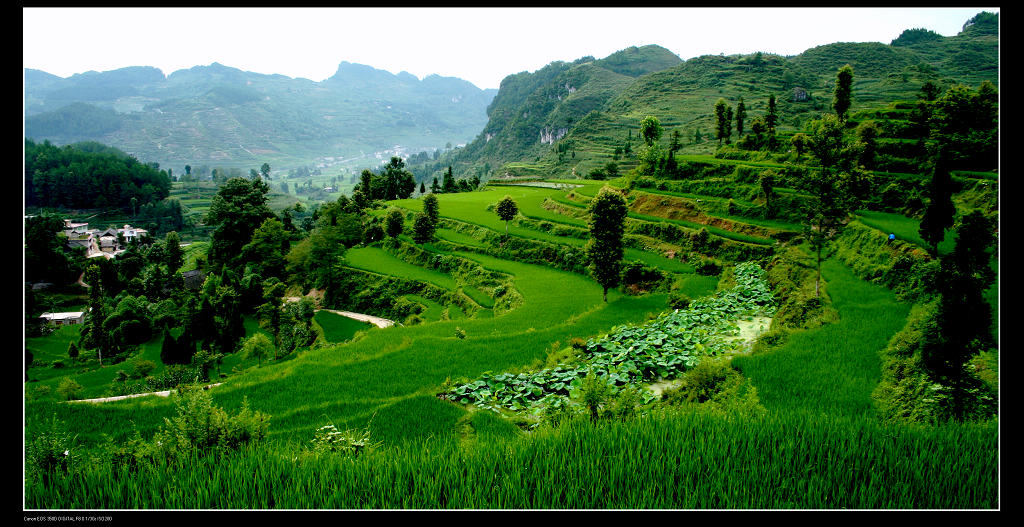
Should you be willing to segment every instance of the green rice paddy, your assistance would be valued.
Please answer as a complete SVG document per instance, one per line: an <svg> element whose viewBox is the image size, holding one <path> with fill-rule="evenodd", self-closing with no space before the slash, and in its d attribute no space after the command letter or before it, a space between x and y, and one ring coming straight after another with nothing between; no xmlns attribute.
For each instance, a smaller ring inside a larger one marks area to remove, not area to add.
<svg viewBox="0 0 1024 527"><path fill-rule="evenodd" d="M599 336L615 326L644 322L667 309L667 292L634 296L612 289L603 303L602 289L588 276L496 257L439 243L420 245L424 250L469 259L486 269L507 274L523 301L509 310L498 309L488 287L463 283L450 275L412 264L376 246L346 250L343 264L360 271L421 281L467 296L483 308L471 313L415 294L404 298L423 306L421 324L380 329L322 310L314 316L327 342L278 361L264 361L262 367L233 353L220 367L235 374L210 392L216 405L235 410L246 400L252 409L271 414L270 436L265 442L222 457L194 454L179 465L141 465L131 470L106 464L83 466L70 477L26 483L25 502L27 508L196 509L418 508L431 509L689 509L994 508L999 506L998 423L921 428L883 426L873 419L870 395L880 376L879 351L904 324L911 306L898 302L891 291L860 280L837 260L824 262L825 291L840 320L817 329L794 332L780 347L731 359L753 386L767 411L763 416L713 414L689 407L663 408L636 418L598 422L572 419L557 428L539 427L528 433L498 415L438 399L443 387L491 372L517 372L548 358L548 352L566 349L573 340ZM147 438L175 412L172 400L148 398L114 403L69 405L45 401L27 403L31 424L53 414L73 428L79 445L92 448L108 440L125 442L137 432ZM506 225L487 207L511 194L524 216L578 227L579 220L543 208L544 200L564 201L565 190L502 185L477 192L439 195L441 216L504 234ZM674 272L673 288L695 299L715 292L719 278L696 275L692 265L647 251L628 249L625 258ZM311 454L306 448L318 428L327 424L343 429L368 430L375 445L359 457ZM586 241L531 229L512 221L509 234L580 250ZM73 329L49 338L25 342L45 362L64 355ZM76 375L97 394L109 384L116 369L105 368ZM483 240L443 227L436 238L472 249L485 247ZM869 214L866 220L905 231L913 227L900 219ZM160 338L144 345L135 360L159 355ZM580 195L595 195L604 183L576 181ZM397 206L419 212L421 200L399 200ZM250 317L246 320L247 334L261 331Z"/></svg>

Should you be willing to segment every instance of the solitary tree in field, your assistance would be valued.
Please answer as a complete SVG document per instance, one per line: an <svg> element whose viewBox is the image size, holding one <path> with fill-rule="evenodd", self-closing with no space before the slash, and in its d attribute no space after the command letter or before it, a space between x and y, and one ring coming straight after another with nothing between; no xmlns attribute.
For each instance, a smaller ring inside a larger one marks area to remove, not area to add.
<svg viewBox="0 0 1024 527"><path fill-rule="evenodd" d="M816 297L820 297L821 265L821 254L825 244L835 236L854 206L849 175L842 169L845 165L849 154L844 137L844 126L835 115L827 114L820 120L812 123L812 135L810 139L810 149L817 158L821 166L819 170L809 169L796 186L813 197L804 202L803 212L804 216L805 233L817 256L817 275L815 289Z"/></svg>
<svg viewBox="0 0 1024 527"><path fill-rule="evenodd" d="M669 149L669 156L674 155L681 147L681 135L678 129L672 131L670 140Z"/></svg>
<svg viewBox="0 0 1024 527"><path fill-rule="evenodd" d="M775 127L779 120L775 94L773 93L769 95L767 113L764 119L768 134L773 135L775 134Z"/></svg>
<svg viewBox="0 0 1024 527"><path fill-rule="evenodd" d="M109 333L103 330L103 323L107 316L107 310L104 298L100 267L94 264L89 266L85 272L84 281L89 287L89 307L80 339L80 347L84 349L96 349L100 366L102 366L103 354L112 348Z"/></svg>
<svg viewBox="0 0 1024 527"><path fill-rule="evenodd" d="M269 180L270 178L270 174L271 168L269 164L267 163L263 163L260 168L260 172L262 176L265 180Z"/></svg>
<svg viewBox="0 0 1024 527"><path fill-rule="evenodd" d="M448 166L447 171L443 174L442 193L451 193L458 192L458 188L455 179L453 175L451 166Z"/></svg>
<svg viewBox="0 0 1024 527"><path fill-rule="evenodd" d="M718 140L720 146L725 138L726 133L727 109L728 107L724 99L720 98L715 105L714 110L716 122L716 137Z"/></svg>
<svg viewBox="0 0 1024 527"><path fill-rule="evenodd" d="M423 213L421 213L416 215L413 224L413 238L416 243L427 243L433 239L435 231L435 226L430 217Z"/></svg>
<svg viewBox="0 0 1024 527"><path fill-rule="evenodd" d="M404 227L404 216L401 211L395 208L391 208L385 216L385 232L392 240L392 242L397 242L397 237L402 234Z"/></svg>
<svg viewBox="0 0 1024 527"><path fill-rule="evenodd" d="M848 64L838 70L833 96L833 108L840 121L846 121L852 102L852 86L854 74L853 68Z"/></svg>
<svg viewBox="0 0 1024 527"><path fill-rule="evenodd" d="M938 289L942 297L939 314L941 327L945 338L951 346L939 360L944 362L947 368L960 369L971 355L970 348L977 352L979 347L991 343L991 308L984 298L984 291L994 282L995 274L990 265L992 249L996 242L994 221L978 210L973 210L963 216L956 230L956 243L953 251L941 260Z"/></svg>
<svg viewBox="0 0 1024 527"><path fill-rule="evenodd" d="M732 126L733 114L733 109L731 106L727 106L726 108L725 123L724 121L726 143L728 144L731 143Z"/></svg>
<svg viewBox="0 0 1024 527"><path fill-rule="evenodd" d="M737 105L735 115L737 136L741 138L744 131L744 126L746 115L746 110L744 102L742 97L740 97Z"/></svg>
<svg viewBox="0 0 1024 527"><path fill-rule="evenodd" d="M268 337L263 333L256 333L244 342L242 348L243 357L250 358L255 356L258 360L258 366L261 366L263 357L272 357L275 353L275 347Z"/></svg>
<svg viewBox="0 0 1024 527"><path fill-rule="evenodd" d="M621 273L621 263L624 253L623 239L628 208L625 198L618 192L608 187L604 187L591 202L589 209L589 218L590 237L585 250L594 279L603 287L603 299L606 303L608 289L619 285Z"/></svg>
<svg viewBox="0 0 1024 527"><path fill-rule="evenodd" d="M929 250L933 257L938 255L938 244L943 241L946 229L953 226L956 211L952 200L953 188L945 148L940 146L935 158L932 177L929 187L929 203L920 224L919 232L923 240L929 244Z"/></svg>
<svg viewBox="0 0 1024 527"><path fill-rule="evenodd" d="M663 130L660 121L657 117L651 116L647 116L640 122L640 133L641 137L647 146L650 147L661 138Z"/></svg>
<svg viewBox="0 0 1024 527"><path fill-rule="evenodd" d="M507 195L499 201L495 207L495 211L499 218L506 222L506 236L508 236L509 230L508 222L515 218L519 211L518 206L511 196Z"/></svg>
<svg viewBox="0 0 1024 527"><path fill-rule="evenodd" d="M430 194L423 197L422 203L423 207L423 212L431 221L436 226L439 220L439 202L437 196Z"/></svg>

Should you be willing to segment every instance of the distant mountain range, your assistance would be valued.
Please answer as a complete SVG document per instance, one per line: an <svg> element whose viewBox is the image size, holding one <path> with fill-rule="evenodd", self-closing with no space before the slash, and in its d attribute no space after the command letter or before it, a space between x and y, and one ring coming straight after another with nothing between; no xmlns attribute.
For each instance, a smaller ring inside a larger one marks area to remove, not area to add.
<svg viewBox="0 0 1024 527"><path fill-rule="evenodd" d="M534 176L579 177L616 159L626 171L635 160L615 153L631 142L636 148L638 123L649 114L659 118L666 131L662 141L667 143L673 132L680 132L683 153L711 153L717 144L713 141L714 103L721 97L734 107L742 96L750 119L764 114L770 93L778 98L781 131L792 133L829 110L837 69L849 63L855 70L853 109L882 106L894 100L915 99L923 83L931 81L944 88L959 82L975 87L983 81L999 82L999 26L997 14L982 13L967 21L959 34L948 38L926 29L909 29L890 43L831 43L788 57L757 52L746 55L709 55L685 60L659 46L630 47L600 59L589 56L569 62L556 61L536 71L509 74L497 90L481 90L465 80L433 75L420 80L405 71L396 75L368 66L342 62L334 76L321 82L245 72L215 63L165 75L153 67L135 67L100 73L90 72L63 79L37 70L25 69L25 137L59 143L93 140L119 148L145 161L180 170L185 164L253 168L267 161L277 170L329 157L371 166L374 153L408 155L462 143L467 145L421 168L435 174L451 163L457 177Z"/></svg>
<svg viewBox="0 0 1024 527"><path fill-rule="evenodd" d="M167 76L154 67L131 67L105 72L89 72L62 78L39 70L25 69L25 137L65 144L86 140L97 141L120 149L145 162L156 162L180 172L184 165L256 168L266 161L275 169L311 164L320 158L359 158L372 165L374 153L393 149L409 154L471 141L487 123L486 109L498 90L479 88L462 79L432 75L421 80L405 71L396 75L364 65L342 62L333 76L321 82L247 72L216 63L173 72Z"/></svg>

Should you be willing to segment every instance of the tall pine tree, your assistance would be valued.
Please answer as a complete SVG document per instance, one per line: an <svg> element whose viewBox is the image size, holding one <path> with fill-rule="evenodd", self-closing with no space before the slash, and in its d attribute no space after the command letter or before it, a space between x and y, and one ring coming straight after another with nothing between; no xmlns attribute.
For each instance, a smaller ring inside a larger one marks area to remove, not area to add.
<svg viewBox="0 0 1024 527"><path fill-rule="evenodd" d="M940 145L937 152L933 166L932 178L928 189L929 197L929 203L920 224L919 231L922 238L929 246L929 250L933 257L938 256L938 244L943 241L946 229L953 226L956 211L952 199L953 192L951 175L948 163L946 148Z"/></svg>
<svg viewBox="0 0 1024 527"><path fill-rule="evenodd" d="M833 96L833 101L832 105L839 120L845 122L848 116L848 112L852 104L852 87L854 75L853 69L848 63L838 70Z"/></svg>

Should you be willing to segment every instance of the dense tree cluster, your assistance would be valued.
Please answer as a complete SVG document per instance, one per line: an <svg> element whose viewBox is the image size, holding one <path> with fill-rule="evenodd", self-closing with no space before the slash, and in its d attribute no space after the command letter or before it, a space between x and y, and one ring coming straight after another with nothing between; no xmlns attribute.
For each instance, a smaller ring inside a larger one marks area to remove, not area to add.
<svg viewBox="0 0 1024 527"><path fill-rule="evenodd" d="M127 211L131 210L133 198L138 205L155 203L166 198L170 194L171 180L166 171L159 170L159 166L141 163L133 157L108 149L97 151L91 147L81 148L74 145L59 147L46 141L41 144L25 139L25 186L26 206L32 207L93 208L115 207Z"/></svg>
<svg viewBox="0 0 1024 527"><path fill-rule="evenodd" d="M363 170L360 176L360 182L354 192L359 191L359 196L353 194L353 198L360 202L366 202L374 200L385 200L406 199L410 197L416 189L417 185L413 174L405 169L405 162L399 157L393 156L378 174L368 169Z"/></svg>
<svg viewBox="0 0 1024 527"><path fill-rule="evenodd" d="M55 215L42 214L25 218L25 243L24 248L25 280L29 282L40 282L63 283L72 279L80 269L80 258L66 244L66 239L61 233L64 227L63 219Z"/></svg>
<svg viewBox="0 0 1024 527"><path fill-rule="evenodd" d="M451 165L449 166L442 176L442 181L440 184L435 176L430 189L433 194L467 192L475 190L479 187L480 183L479 177L475 175L469 179L464 178L456 180L453 174Z"/></svg>

